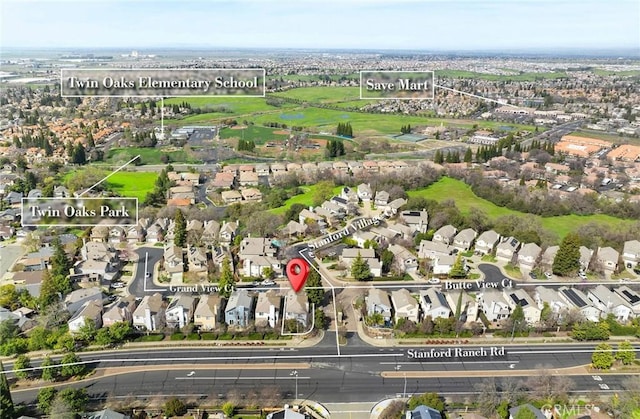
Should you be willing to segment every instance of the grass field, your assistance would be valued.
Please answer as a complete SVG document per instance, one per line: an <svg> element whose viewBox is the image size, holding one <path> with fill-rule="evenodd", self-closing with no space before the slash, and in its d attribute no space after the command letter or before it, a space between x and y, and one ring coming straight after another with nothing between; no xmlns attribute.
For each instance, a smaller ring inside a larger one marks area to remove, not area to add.
<svg viewBox="0 0 640 419"><path fill-rule="evenodd" d="M438 70L434 72L436 77L445 78L472 78L493 81L532 81L546 79L551 79L566 78L567 74L563 72L530 73L523 73L515 75L498 75L474 72L463 70Z"/></svg>
<svg viewBox="0 0 640 419"><path fill-rule="evenodd" d="M613 135L596 131L588 131L583 130L570 133L572 135L583 137L595 138L613 142L619 144L623 142L633 143L637 143L640 141L636 138L633 138L626 136Z"/></svg>
<svg viewBox="0 0 640 419"><path fill-rule="evenodd" d="M593 72L594 74L602 76L619 76L623 77L630 76L640 76L640 70L622 70L618 71L599 69L594 69Z"/></svg>
<svg viewBox="0 0 640 419"><path fill-rule="evenodd" d="M302 186L301 188L306 191L302 194L297 195L287 200L283 206L276 208L270 210L271 213L279 215L284 214L291 205L296 204L302 204L308 207L313 205L313 198L316 191L316 185ZM338 186L333 189L334 194L339 194L342 186Z"/></svg>
<svg viewBox="0 0 640 419"><path fill-rule="evenodd" d="M439 201L450 199L454 200L457 206L464 215L475 209L483 210L492 220L505 215L526 215L526 214L496 205L475 195L469 186L463 182L455 179L445 177L426 188L407 192L410 197L422 197ZM634 223L634 220L624 220L605 215L598 214L586 216L572 215L552 217L533 216L539 219L544 228L555 233L561 238L570 232L585 224L593 222L603 224L613 228L618 228Z"/></svg>
<svg viewBox="0 0 640 419"><path fill-rule="evenodd" d="M297 88L274 94L276 96L287 97L313 103L328 103L348 101L358 100L360 96L359 87L305 87L303 88Z"/></svg>
<svg viewBox="0 0 640 419"><path fill-rule="evenodd" d="M106 182L107 188L115 192L124 197L131 197L138 198L140 204L144 200L148 192L153 191L158 174L154 172L118 172L111 176Z"/></svg>
<svg viewBox="0 0 640 419"><path fill-rule="evenodd" d="M245 140L253 140L257 145L261 145L269 141L280 140L284 140L288 138L288 135L284 134L274 134L278 129L269 128L261 126L251 125L243 129L235 129L225 128L221 130L219 134L221 139L236 138L242 138Z"/></svg>
<svg viewBox="0 0 640 419"><path fill-rule="evenodd" d="M182 149L177 149L169 148L165 149L161 148L140 148L131 147L127 148L110 148L106 161L112 163L125 163L137 155L141 155L140 159L143 164L163 164L160 157L164 154L168 155L171 163L199 163L199 161L190 157L186 151Z"/></svg>

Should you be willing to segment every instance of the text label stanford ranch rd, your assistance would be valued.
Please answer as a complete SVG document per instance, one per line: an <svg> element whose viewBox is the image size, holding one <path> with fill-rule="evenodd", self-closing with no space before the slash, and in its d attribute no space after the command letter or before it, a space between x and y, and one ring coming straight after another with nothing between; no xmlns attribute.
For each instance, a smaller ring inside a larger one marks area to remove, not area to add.
<svg viewBox="0 0 640 419"><path fill-rule="evenodd" d="M410 359L414 359L418 360L425 359L466 358L500 357L505 357L507 353L504 346L500 347L494 346L489 347L469 348L455 347L457 348L441 348L419 349L407 349L407 357Z"/></svg>

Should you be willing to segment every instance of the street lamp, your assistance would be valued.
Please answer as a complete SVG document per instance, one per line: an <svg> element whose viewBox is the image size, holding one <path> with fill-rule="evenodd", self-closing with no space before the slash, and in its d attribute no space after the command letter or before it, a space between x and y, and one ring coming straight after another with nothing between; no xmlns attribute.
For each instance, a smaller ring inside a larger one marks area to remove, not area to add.
<svg viewBox="0 0 640 419"><path fill-rule="evenodd" d="M406 372L403 371L404 381L403 394L403 398L407 397L406 396L406 392L407 382ZM393 368L397 371L398 371L401 369L401 365L397 365Z"/></svg>
<svg viewBox="0 0 640 419"><path fill-rule="evenodd" d="M298 397L298 372L297 370L293 370L290 374L290 376L294 376L295 378L295 398L297 401Z"/></svg>

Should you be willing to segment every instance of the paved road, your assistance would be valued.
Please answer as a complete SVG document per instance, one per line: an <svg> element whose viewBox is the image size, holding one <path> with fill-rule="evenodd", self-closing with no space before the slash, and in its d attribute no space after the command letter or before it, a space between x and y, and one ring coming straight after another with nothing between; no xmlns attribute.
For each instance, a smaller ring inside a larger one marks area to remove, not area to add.
<svg viewBox="0 0 640 419"><path fill-rule="evenodd" d="M0 281L4 276L10 269L17 260L24 254L24 250L21 245L16 244L5 245L0 248Z"/></svg>
<svg viewBox="0 0 640 419"><path fill-rule="evenodd" d="M145 279L145 259L147 252L148 254L147 268L148 272L153 272L153 268L156 263L158 263L163 256L164 250L160 247L142 247L135 250L135 252L138 256L138 262L136 265L136 270L129 286L129 293L137 297L141 297L154 294L156 289L162 289L161 293L165 294L169 294L168 288L160 287L155 286L150 278Z"/></svg>
<svg viewBox="0 0 640 419"><path fill-rule="evenodd" d="M103 399L110 397L125 398L133 396L140 399L151 399L170 396L202 398L209 397L213 399L224 400L232 389L238 389L241 395L247 395L252 392L259 392L265 387L274 387L284 400L307 399L323 402L374 402L383 398L415 394L434 391L444 396L475 394L474 387L487 377L435 378L386 378L363 371L343 371L332 369L295 369L298 373L297 380L291 369L279 370L244 369L239 371L183 368L185 369L138 372L106 377L93 381L72 384L69 386L86 388L91 397ZM622 391L625 376L611 376L601 377L604 381L597 381L590 375L569 377L574 382L573 391L577 393L599 393L610 394ZM34 403L38 390L12 391L13 402ZM517 376L513 379L526 382L529 376Z"/></svg>

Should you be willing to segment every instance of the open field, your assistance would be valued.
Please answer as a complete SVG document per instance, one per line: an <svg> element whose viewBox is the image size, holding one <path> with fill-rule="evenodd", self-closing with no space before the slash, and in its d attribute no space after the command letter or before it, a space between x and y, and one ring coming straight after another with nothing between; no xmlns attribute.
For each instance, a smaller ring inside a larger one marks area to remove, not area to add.
<svg viewBox="0 0 640 419"><path fill-rule="evenodd" d="M251 125L243 129L235 129L225 128L219 131L219 135L221 139L237 138L247 140L253 140L258 145L262 145L269 141L281 141L288 138L288 134L277 134L274 132L279 130L277 129L269 128L261 126Z"/></svg>
<svg viewBox="0 0 640 419"><path fill-rule="evenodd" d="M306 191L302 194L297 195L287 200L283 206L276 208L270 210L271 213L279 215L284 214L291 205L296 204L302 204L308 207L313 205L313 198L317 188L316 185L310 185L308 186L303 186L300 188ZM338 186L333 189L334 194L339 194L342 186Z"/></svg>
<svg viewBox="0 0 640 419"><path fill-rule="evenodd" d="M358 100L359 98L359 87L305 87L301 88L291 89L284 92L280 92L273 94L274 96L287 97L313 103L328 103Z"/></svg>
<svg viewBox="0 0 640 419"><path fill-rule="evenodd" d="M277 111L279 107L272 106L266 103L265 98L259 97L187 97L183 98L171 98L164 101L166 107L175 104L180 104L184 102L189 103L194 108L209 109L214 113L226 114L230 116L244 114L249 114L257 112L273 111ZM295 105L290 105L285 103L281 107L295 107Z"/></svg>
<svg viewBox="0 0 640 419"><path fill-rule="evenodd" d="M632 138L627 136L622 136L609 134L596 131L586 130L582 130L578 131L575 131L569 134L576 136L594 138L610 141L616 144L628 143L633 144L639 144L640 140L636 138Z"/></svg>
<svg viewBox="0 0 640 419"><path fill-rule="evenodd" d="M435 73L436 78L472 78L493 81L532 81L544 79L551 79L566 78L567 74L563 72L531 73L523 73L515 75L500 75L481 73L463 70L436 70Z"/></svg>
<svg viewBox="0 0 640 419"><path fill-rule="evenodd" d="M623 77L630 76L640 76L640 70L619 70L621 71L608 70L596 68L597 69L593 69L593 73L597 75L604 76L619 76Z"/></svg>
<svg viewBox="0 0 640 419"><path fill-rule="evenodd" d="M445 177L427 188L407 192L410 197L418 196L439 201L450 199L454 200L457 206L464 215L475 209L479 209L486 213L489 218L494 219L506 215L526 215L526 214L496 205L475 195L469 186L463 182L455 179ZM555 233L561 238L570 232L585 224L593 222L606 225L612 228L617 228L632 224L635 220L624 220L605 215L598 214L586 216L572 215L552 217L533 216L539 219L544 228Z"/></svg>
<svg viewBox="0 0 640 419"><path fill-rule="evenodd" d="M142 164L164 164L161 160L161 155L168 155L170 159L170 163L199 163L199 161L190 157L184 149L166 148L142 148L130 147L128 148L111 148L106 159L107 162L116 164L119 163L125 163L137 155L141 155L140 159Z"/></svg>
<svg viewBox="0 0 640 419"><path fill-rule="evenodd" d="M115 192L124 197L131 197L138 198L140 204L146 197L147 193L153 191L158 174L154 172L118 172L111 176L106 182L107 188Z"/></svg>

